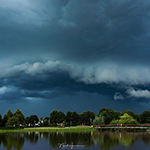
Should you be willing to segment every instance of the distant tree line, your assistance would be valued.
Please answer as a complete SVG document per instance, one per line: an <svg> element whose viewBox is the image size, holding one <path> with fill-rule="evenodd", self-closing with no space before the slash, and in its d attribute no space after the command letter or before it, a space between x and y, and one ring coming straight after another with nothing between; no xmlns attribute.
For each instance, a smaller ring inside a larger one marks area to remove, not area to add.
<svg viewBox="0 0 150 150"><path fill-rule="evenodd" d="M67 113L65 114L61 111L54 110L51 112L49 117L41 118L39 119L37 115L33 115L25 117L21 111L18 108L14 114L13 114L9 108L8 112L4 115L3 119L0 113L0 127L7 127L16 126L32 124L30 125L33 126L40 121L42 123L39 125L44 126L49 126L49 125L53 126L57 126L57 125L62 123L66 126L84 125L101 124L138 124L136 123L143 124L150 124L150 109L144 111L140 114L136 114L132 111L128 110L124 110L121 112L106 108L100 108L98 115L90 111L83 111L85 112L79 114L75 111L71 112L72 111L67 111Z"/></svg>

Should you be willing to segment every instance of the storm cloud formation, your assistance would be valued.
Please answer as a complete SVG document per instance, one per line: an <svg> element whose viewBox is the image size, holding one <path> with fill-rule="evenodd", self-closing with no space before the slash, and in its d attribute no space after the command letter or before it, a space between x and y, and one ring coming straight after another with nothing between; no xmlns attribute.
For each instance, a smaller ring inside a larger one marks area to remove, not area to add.
<svg viewBox="0 0 150 150"><path fill-rule="evenodd" d="M81 0L50 0L37 0L36 2L33 0L6 0L0 2L0 54L0 100L13 103L17 103L35 101L57 100L67 103L69 96L78 101L91 95L91 99L101 106L110 107L103 104L103 101L109 101L112 105L112 109L119 106L119 110L125 108L126 104L130 104L140 106L149 104L150 82L150 50L149 42L150 40L150 1L114 0ZM90 108L90 103L82 110ZM50 109L57 109L55 106ZM79 110L72 107L72 110ZM69 108L63 108L64 111Z"/></svg>

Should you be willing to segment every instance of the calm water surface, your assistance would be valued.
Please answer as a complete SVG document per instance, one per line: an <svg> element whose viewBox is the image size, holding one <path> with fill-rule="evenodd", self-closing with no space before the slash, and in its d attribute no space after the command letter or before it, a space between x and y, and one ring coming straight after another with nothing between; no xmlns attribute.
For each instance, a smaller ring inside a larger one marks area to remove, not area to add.
<svg viewBox="0 0 150 150"><path fill-rule="evenodd" d="M76 133L56 132L43 133L39 132L28 132L26 133L1 133L0 136L0 149L5 150L51 150L58 149L73 149L94 150L98 150L96 149L103 150L150 150L150 133L143 132L141 133L114 133L94 132L80 132Z"/></svg>

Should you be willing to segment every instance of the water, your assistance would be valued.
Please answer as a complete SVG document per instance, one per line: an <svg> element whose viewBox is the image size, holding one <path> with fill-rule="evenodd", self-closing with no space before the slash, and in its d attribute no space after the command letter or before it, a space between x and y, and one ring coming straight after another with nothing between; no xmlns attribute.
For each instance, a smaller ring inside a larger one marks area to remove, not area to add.
<svg viewBox="0 0 150 150"><path fill-rule="evenodd" d="M111 133L99 132L78 132L74 133L58 132L40 133L42 132L29 132L25 133L1 133L0 136L0 149L5 150L40 150L69 149L73 149L94 150L150 150L150 134L145 132L135 133L115 133L109 132Z"/></svg>

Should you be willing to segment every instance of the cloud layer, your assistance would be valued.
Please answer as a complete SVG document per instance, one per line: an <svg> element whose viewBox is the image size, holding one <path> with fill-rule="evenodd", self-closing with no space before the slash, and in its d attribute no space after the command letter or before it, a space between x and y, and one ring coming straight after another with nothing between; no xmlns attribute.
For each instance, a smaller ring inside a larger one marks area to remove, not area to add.
<svg viewBox="0 0 150 150"><path fill-rule="evenodd" d="M63 0L36 0L36 4L33 0L6 0L0 2L0 61L0 100L8 102L36 101L46 101L50 100L55 101L68 102L68 97L82 101L83 98L88 99L99 100L96 105L104 106L104 101L109 101L112 107L118 106L122 108L128 107L132 103L132 107L139 106L143 102L149 104L150 78L150 51L150 47L149 43L150 39L150 2L145 0L144 1L138 0L112 0ZM92 101L89 106L94 103Z"/></svg>

